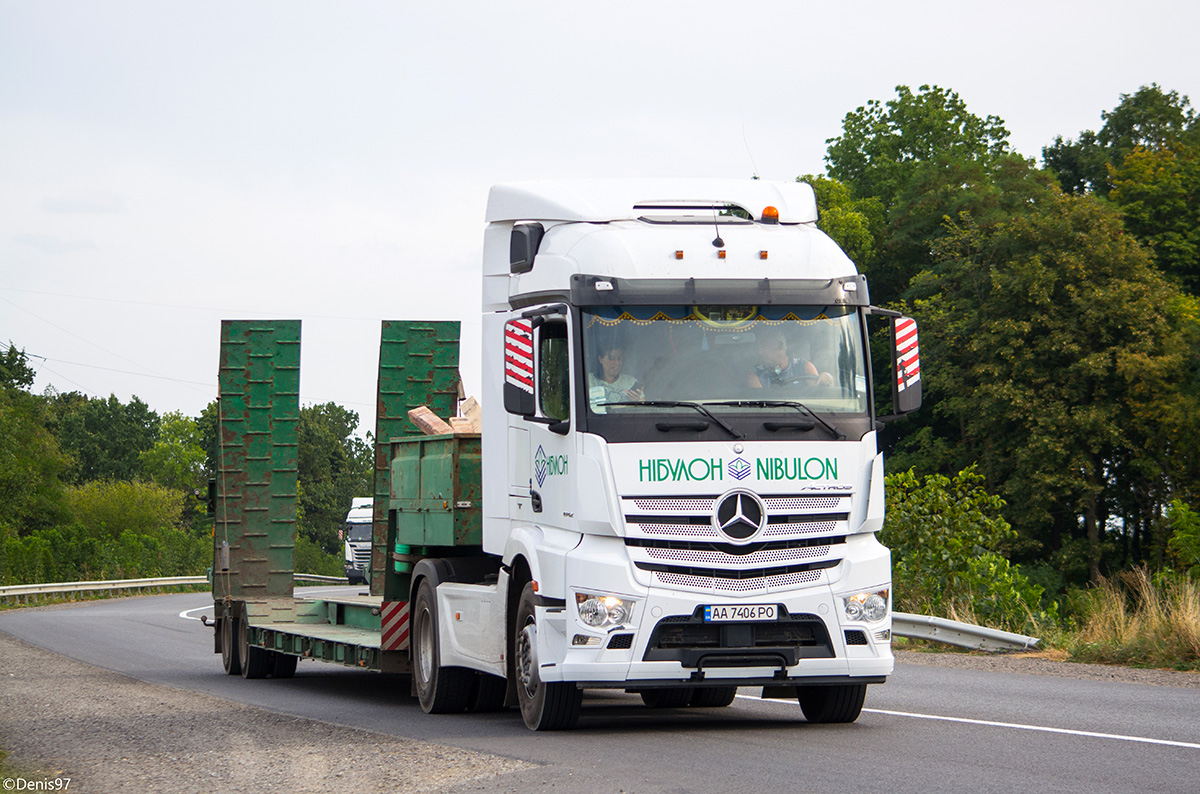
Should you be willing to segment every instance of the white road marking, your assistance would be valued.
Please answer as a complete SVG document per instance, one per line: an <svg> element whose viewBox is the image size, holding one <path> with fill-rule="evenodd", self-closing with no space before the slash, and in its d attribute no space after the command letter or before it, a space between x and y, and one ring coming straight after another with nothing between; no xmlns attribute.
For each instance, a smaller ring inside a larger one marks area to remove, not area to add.
<svg viewBox="0 0 1200 794"><path fill-rule="evenodd" d="M302 595L310 597L319 597L320 595L332 593L335 594L345 592L345 586L339 587L318 587L304 588ZM179 613L178 617L184 619L200 621L202 617L194 616L190 613L213 609L213 605L206 605L206 606L190 609Z"/></svg>
<svg viewBox="0 0 1200 794"><path fill-rule="evenodd" d="M862 712L894 716L977 725L1062 734L1085 737L1134 742L1192 749L1200 749L1200 743L1194 743L1125 735L1094 732L1032 725L914 713L886 710L864 708ZM738 694L738 698L761 701L773 700L782 703L790 703L790 701L777 699L765 699L760 697Z"/></svg>
<svg viewBox="0 0 1200 794"><path fill-rule="evenodd" d="M178 617L190 620L201 620L201 618L196 616L192 616L191 613L206 610L212 610L214 606L210 605L205 606L183 611L179 613Z"/></svg>

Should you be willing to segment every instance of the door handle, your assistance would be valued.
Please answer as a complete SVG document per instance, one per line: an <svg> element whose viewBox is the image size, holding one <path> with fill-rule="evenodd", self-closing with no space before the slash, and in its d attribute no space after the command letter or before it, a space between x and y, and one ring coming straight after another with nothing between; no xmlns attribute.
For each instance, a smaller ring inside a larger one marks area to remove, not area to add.
<svg viewBox="0 0 1200 794"><path fill-rule="evenodd" d="M531 505L534 513L541 513L543 508L541 495L536 491L532 489L530 491Z"/></svg>

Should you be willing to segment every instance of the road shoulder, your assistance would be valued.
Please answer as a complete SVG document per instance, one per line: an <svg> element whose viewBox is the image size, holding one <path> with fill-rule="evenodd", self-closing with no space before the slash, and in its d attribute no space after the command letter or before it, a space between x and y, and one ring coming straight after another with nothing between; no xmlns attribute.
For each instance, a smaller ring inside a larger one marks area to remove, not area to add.
<svg viewBox="0 0 1200 794"><path fill-rule="evenodd" d="M158 794L225 791L325 792L335 788L350 791L435 791L470 783L488 787L501 784L497 777L536 766L522 761L437 744L415 741L279 714L206 695L139 681L43 650L0 632L0 657L6 661L0 676L0 747L7 751L11 762L25 768L37 767L52 780L71 778L69 790L92 792L152 791Z"/></svg>

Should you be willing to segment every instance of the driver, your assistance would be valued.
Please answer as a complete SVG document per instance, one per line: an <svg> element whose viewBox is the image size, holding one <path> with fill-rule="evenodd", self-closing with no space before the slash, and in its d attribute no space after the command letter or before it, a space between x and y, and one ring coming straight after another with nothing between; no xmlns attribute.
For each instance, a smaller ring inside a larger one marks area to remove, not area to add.
<svg viewBox="0 0 1200 794"><path fill-rule="evenodd" d="M813 379L820 386L833 386L833 375L828 372L820 373L815 365L807 359L789 357L786 337L781 329L768 328L756 334L756 362L753 370L748 377L748 385L753 388L761 388L793 384L803 380Z"/></svg>

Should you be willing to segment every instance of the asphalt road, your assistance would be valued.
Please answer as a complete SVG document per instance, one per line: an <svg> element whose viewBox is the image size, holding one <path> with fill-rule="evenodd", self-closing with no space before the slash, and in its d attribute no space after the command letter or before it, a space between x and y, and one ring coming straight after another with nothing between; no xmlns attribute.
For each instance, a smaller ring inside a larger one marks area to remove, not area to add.
<svg viewBox="0 0 1200 794"><path fill-rule="evenodd" d="M302 662L294 679L250 681L225 675L212 648L211 632L197 620L212 600L204 593L100 601L60 608L0 612L0 630L43 648L141 680L209 694L278 712L522 759L543 765L505 778L512 791L796 792L909 791L1200 792L1200 689L1119 683L900 664L887 684L869 688L865 712L854 725L809 726L795 702L758 700L756 690L744 689L731 708L659 711L645 708L638 696L615 692L588 693L579 727L572 732L535 734L525 729L516 713L426 716L410 696L407 677L377 675L314 662Z"/></svg>

